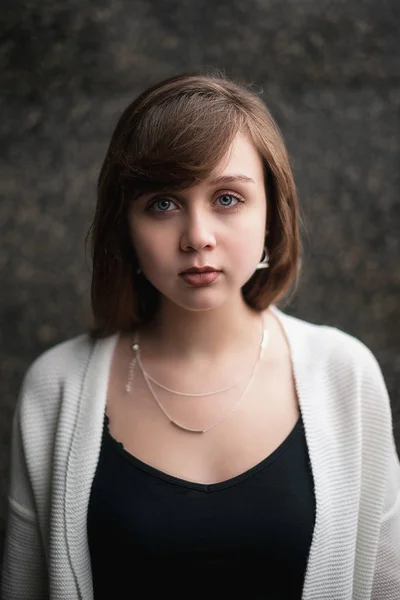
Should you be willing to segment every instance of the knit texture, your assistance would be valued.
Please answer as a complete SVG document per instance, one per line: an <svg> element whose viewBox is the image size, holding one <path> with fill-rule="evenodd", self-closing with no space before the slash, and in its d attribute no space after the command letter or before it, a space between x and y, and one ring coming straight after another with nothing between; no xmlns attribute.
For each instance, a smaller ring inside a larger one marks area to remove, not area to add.
<svg viewBox="0 0 400 600"><path fill-rule="evenodd" d="M390 402L380 367L370 350L356 338L334 328L312 324L285 314L272 306L289 342L294 377L305 430L315 487L316 519L306 572L302 600L400 600L400 464L395 444ZM93 593L90 559L86 529L87 510L91 486L99 456L110 366L117 335L93 342L85 334L50 349L35 361L25 376L14 416L8 518L2 584L2 599L7 600L93 600Z"/></svg>

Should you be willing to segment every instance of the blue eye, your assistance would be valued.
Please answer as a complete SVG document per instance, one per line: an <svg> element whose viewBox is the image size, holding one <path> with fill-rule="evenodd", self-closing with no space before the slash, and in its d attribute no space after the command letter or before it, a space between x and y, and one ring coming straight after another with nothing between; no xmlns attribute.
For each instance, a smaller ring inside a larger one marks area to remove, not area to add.
<svg viewBox="0 0 400 600"><path fill-rule="evenodd" d="M239 196L235 194L231 193L227 193L220 195L216 200L219 201L221 207L226 211L234 212L240 210L244 205L245 201Z"/></svg>
<svg viewBox="0 0 400 600"><path fill-rule="evenodd" d="M162 213L169 212L168 208L169 208L171 204L173 204L172 200L165 198L160 198L153 202L148 208L148 210L149 210L156 213ZM157 207L157 205L160 210L156 210L155 207Z"/></svg>
<svg viewBox="0 0 400 600"><path fill-rule="evenodd" d="M227 207L236 206L236 204L240 202L239 198L236 196L232 194L224 194L220 196L219 196L218 200L220 200L222 206ZM231 200L235 200L236 201L233 205ZM228 200L228 202L225 201Z"/></svg>

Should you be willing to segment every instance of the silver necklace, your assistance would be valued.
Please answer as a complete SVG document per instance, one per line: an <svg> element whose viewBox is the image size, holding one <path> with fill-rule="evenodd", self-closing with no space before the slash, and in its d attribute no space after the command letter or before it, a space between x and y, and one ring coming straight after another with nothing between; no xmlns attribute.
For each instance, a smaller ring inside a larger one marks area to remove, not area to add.
<svg viewBox="0 0 400 600"><path fill-rule="evenodd" d="M197 394L181 392L177 390L172 389L165 386L153 378L144 368L142 363L140 363L142 372L146 375L146 378L160 388L165 390L175 395L189 397L203 397L210 396L225 392L236 387L246 379L244 378L227 387L214 391ZM136 361L136 355L132 360L129 366L129 373L128 380L127 384L125 388L128 393L132 392L131 391ZM137 340L135 342L131 347L135 352L139 352L139 348L136 348ZM140 355L139 353L138 363L139 365Z"/></svg>
<svg viewBox="0 0 400 600"><path fill-rule="evenodd" d="M245 395L253 380L258 365L262 358L263 350L268 346L268 331L263 315L262 318L263 332L258 356L246 386L239 398L224 416L212 425L204 429L196 429L188 428L173 419L165 409L157 397L151 383L152 379L145 370L141 361L139 341L139 333L135 334L134 342L131 347L135 355L130 364L128 382L126 386L126 390L129 394L131 390L135 366L137 364L140 370L148 388L151 394L159 407L172 424L181 429L189 432L198 433L203 433L207 432L226 420L237 407ZM179 395L192 396L205 396L219 393L218 391L201 394L189 394L178 392ZM234 385L219 391L225 391L239 384L236 382ZM177 393L164 386L159 386L170 391Z"/></svg>

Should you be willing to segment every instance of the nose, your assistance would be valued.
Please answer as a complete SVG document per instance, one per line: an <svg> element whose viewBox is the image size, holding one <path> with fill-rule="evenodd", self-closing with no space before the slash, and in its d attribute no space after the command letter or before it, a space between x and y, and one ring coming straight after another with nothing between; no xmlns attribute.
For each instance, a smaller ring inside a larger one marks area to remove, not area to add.
<svg viewBox="0 0 400 600"><path fill-rule="evenodd" d="M189 251L193 250L198 252L204 249L211 249L215 247L216 243L216 239L215 232L209 217L200 211L195 211L194 214L188 215L181 235L180 244L181 251Z"/></svg>

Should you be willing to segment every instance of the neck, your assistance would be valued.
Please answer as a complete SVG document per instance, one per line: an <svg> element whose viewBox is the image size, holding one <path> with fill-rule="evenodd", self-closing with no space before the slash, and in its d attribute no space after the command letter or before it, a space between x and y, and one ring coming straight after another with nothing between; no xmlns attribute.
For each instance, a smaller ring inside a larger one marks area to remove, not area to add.
<svg viewBox="0 0 400 600"><path fill-rule="evenodd" d="M186 310L170 302L163 303L155 319L147 329L141 332L141 337L149 342L158 354L176 359L208 358L208 360L219 357L223 354L241 352L245 349L251 347L261 338L261 313L250 309L241 297L240 300L226 304L217 309L202 311L192 311Z"/></svg>

